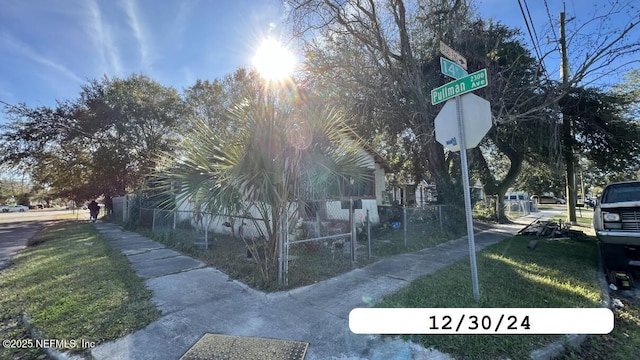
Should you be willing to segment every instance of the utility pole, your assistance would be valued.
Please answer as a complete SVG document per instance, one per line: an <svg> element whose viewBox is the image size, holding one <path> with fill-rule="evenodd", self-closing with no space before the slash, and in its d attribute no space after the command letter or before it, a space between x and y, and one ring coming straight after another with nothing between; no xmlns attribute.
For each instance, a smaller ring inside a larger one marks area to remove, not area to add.
<svg viewBox="0 0 640 360"><path fill-rule="evenodd" d="M577 225L576 212L576 199L575 174L575 163L573 153L573 142L571 118L562 112L562 151L566 166L566 185L568 217L568 221L573 225ZM569 68L567 52L565 28L565 12L560 12L560 39L562 58L561 62L562 90L565 94L568 93L569 73Z"/></svg>

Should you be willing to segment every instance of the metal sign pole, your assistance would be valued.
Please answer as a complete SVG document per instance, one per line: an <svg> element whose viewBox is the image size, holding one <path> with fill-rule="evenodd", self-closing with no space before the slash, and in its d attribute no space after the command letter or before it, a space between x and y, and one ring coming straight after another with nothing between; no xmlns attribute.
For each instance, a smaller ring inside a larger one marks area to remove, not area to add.
<svg viewBox="0 0 640 360"><path fill-rule="evenodd" d="M469 180L467 156L464 131L463 116L464 118L461 96L455 97L457 112L457 118L459 130L461 165L464 195L466 222L467 227L470 261L473 291L473 295L476 302L479 300L479 289L475 247L475 241L473 227Z"/></svg>
<svg viewBox="0 0 640 360"><path fill-rule="evenodd" d="M278 284L279 286L283 286L284 282L284 272L283 261L284 245L283 234L281 230L277 235L278 247ZM282 222L280 218L277 225L282 229Z"/></svg>

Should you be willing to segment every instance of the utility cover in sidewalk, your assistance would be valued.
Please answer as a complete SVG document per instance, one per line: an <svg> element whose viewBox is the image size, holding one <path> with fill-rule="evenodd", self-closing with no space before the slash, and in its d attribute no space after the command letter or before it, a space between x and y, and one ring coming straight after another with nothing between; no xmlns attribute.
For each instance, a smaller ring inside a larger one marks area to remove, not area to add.
<svg viewBox="0 0 640 360"><path fill-rule="evenodd" d="M463 115L463 122L466 145L466 149L475 148L491 128L492 125L490 103L486 100L472 93L468 93L461 96ZM444 106L434 120L436 140L446 148L452 151L460 151L460 144L457 116L456 103L455 99L450 99Z"/></svg>
<svg viewBox="0 0 640 360"><path fill-rule="evenodd" d="M187 351L179 360L187 360L223 359L232 360L304 360L309 343L304 342L252 337L232 336L217 334L206 334Z"/></svg>

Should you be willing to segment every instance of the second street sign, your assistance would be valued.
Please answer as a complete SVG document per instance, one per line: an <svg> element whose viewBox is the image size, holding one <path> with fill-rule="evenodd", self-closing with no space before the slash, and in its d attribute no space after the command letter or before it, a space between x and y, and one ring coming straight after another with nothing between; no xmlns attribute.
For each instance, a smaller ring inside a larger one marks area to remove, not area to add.
<svg viewBox="0 0 640 360"><path fill-rule="evenodd" d="M446 75L455 79L459 79L468 75L468 72L463 68L454 62L446 59L440 56L440 60L441 70L442 74Z"/></svg>
<svg viewBox="0 0 640 360"><path fill-rule="evenodd" d="M440 41L440 51L444 56L460 65L465 71L467 68L467 61L465 57L464 57L446 44L444 42Z"/></svg>
<svg viewBox="0 0 640 360"><path fill-rule="evenodd" d="M488 83L486 68L441 86L431 91L432 105L436 105L449 99L472 91L479 88L486 87Z"/></svg>

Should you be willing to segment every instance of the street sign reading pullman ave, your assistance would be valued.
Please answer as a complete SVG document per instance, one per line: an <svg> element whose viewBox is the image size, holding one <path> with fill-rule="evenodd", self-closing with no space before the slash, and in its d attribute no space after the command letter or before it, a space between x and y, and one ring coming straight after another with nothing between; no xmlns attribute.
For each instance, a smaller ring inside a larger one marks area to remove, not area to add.
<svg viewBox="0 0 640 360"><path fill-rule="evenodd" d="M459 95L467 93L479 88L486 87L488 83L486 68L454 81L450 82L431 91L432 105L434 105Z"/></svg>
<svg viewBox="0 0 640 360"><path fill-rule="evenodd" d="M453 61L459 65L464 69L467 70L467 59L440 40L440 48L439 46L440 51L444 56Z"/></svg>

